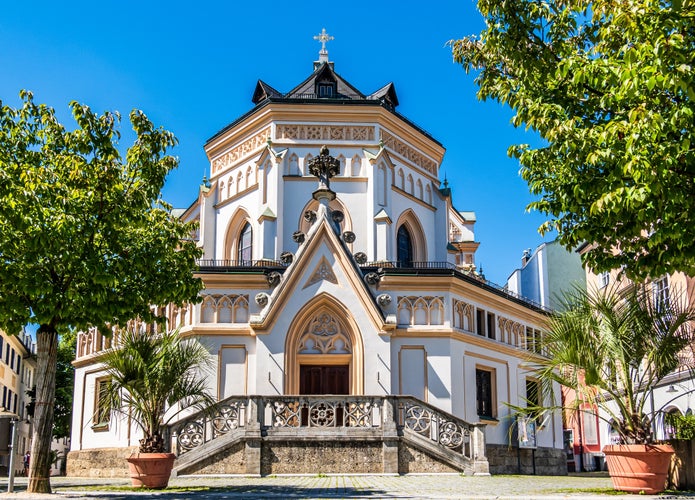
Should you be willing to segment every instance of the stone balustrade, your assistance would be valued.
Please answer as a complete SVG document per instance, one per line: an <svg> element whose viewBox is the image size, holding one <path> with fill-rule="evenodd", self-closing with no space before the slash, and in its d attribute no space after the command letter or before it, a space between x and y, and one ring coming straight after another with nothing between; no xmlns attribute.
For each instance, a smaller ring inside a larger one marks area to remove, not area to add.
<svg viewBox="0 0 695 500"><path fill-rule="evenodd" d="M455 470L465 470L477 473L487 473L487 460L485 456L484 424L471 424L415 398L403 396L308 395L304 396L263 396L231 397L219 402L210 410L190 415L167 428L171 439L171 450L185 463L199 460L193 456L203 456L216 452L233 442L268 441L335 442L383 442L386 450L390 444L403 439L445 462ZM393 471L400 469L398 452L395 448ZM253 449L246 444L246 453Z"/></svg>

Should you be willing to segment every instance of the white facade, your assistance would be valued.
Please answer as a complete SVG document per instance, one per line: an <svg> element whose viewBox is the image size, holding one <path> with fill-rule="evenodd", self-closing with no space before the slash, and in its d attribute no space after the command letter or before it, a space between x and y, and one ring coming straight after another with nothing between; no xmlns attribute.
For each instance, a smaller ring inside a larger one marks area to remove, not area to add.
<svg viewBox="0 0 695 500"><path fill-rule="evenodd" d="M234 395L270 395L331 393L361 395L409 394L467 421L488 423L484 434L488 444L507 446L512 415L507 403L524 405L527 374L522 364L533 354L526 337L538 332L543 311L488 284L475 273L474 213L454 209L449 187L441 187L438 178L444 147L395 111L398 102L391 83L373 94L363 95L334 72L332 63L322 62L307 80L285 95L260 81L253 96L256 107L211 138L204 147L210 161L210 180L201 187L198 199L182 216L200 221L199 243L205 250L199 273L205 284L200 303L168 310L169 327L180 326L182 334L201 338L217 362L208 377L211 392L221 400ZM78 337L72 451L137 445L138 431L126 421L93 422L100 380L99 351L110 344L94 330ZM324 191L308 169L324 145L341 166ZM538 447L562 448L562 425L559 416L538 430ZM331 97L318 97L329 88Z"/></svg>

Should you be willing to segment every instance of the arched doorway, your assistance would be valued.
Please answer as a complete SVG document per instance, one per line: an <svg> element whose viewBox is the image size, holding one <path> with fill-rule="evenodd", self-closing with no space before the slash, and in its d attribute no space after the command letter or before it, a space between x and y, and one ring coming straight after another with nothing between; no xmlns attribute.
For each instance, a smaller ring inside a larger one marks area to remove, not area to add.
<svg viewBox="0 0 695 500"><path fill-rule="evenodd" d="M285 389L287 394L362 394L364 385L363 368L363 351L362 340L350 311L333 297L323 294L316 297L298 313L288 331L286 342L286 378Z"/></svg>

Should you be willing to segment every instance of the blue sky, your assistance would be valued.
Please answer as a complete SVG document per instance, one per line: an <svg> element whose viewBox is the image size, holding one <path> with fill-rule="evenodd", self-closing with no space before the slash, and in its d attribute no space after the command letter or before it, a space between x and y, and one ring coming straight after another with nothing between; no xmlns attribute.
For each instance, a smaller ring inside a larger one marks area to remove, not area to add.
<svg viewBox="0 0 695 500"><path fill-rule="evenodd" d="M162 196L176 207L186 207L196 199L198 186L208 166L202 145L212 135L252 107L251 97L258 78L285 93L309 75L321 45L312 38L324 28L336 38L326 45L337 72L365 94L394 81L400 103L398 111L432 134L447 149L440 175L448 178L457 210L477 212L476 239L481 244L476 257L487 278L502 285L520 262L522 252L552 238L541 238L536 229L545 220L539 213L526 213L525 206L533 199L518 172L518 163L506 156L508 145L535 141L534 137L510 125L511 112L496 103L477 101L474 79L453 62L446 41L481 31L484 23L472 0L373 2L222 2L94 1L40 2L5 2L0 12L0 98L5 104L18 105L20 88L34 91L35 101L52 105L65 125L72 126L68 103L74 99L100 112L118 110L124 118L123 130L128 130L127 115L134 108L142 109L155 123L175 132L180 144L171 152L180 158L180 166L168 179ZM126 146L129 135L125 132L122 142Z"/></svg>

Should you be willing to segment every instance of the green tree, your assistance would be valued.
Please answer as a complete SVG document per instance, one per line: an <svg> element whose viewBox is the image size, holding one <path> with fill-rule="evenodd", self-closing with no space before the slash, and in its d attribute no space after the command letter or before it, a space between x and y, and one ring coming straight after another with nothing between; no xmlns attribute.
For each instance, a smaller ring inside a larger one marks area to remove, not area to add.
<svg viewBox="0 0 695 500"><path fill-rule="evenodd" d="M50 445L53 429L58 335L95 326L109 334L109 325L117 325L137 316L147 322L155 319L155 311L149 306L195 301L202 284L192 273L200 251L190 237L194 227L170 216L170 207L160 200L160 192L168 172L177 166L177 159L165 153L177 142L172 133L154 126L141 110L131 112L130 119L136 138L123 157L118 149L120 114L107 112L101 115L74 101L70 105L77 126L71 131L59 123L52 108L35 104L31 92L22 91L22 107L0 106L0 328L14 333L30 322L40 325L37 332L36 404L28 492L49 492Z"/></svg>
<svg viewBox="0 0 695 500"><path fill-rule="evenodd" d="M56 387L54 413L53 434L54 438L70 437L73 405L74 377L74 367L72 363L76 356L77 330L70 329L59 335L57 358L56 383Z"/></svg>
<svg viewBox="0 0 695 500"><path fill-rule="evenodd" d="M475 71L479 99L492 99L509 106L515 113L512 124L536 131L542 139L539 148L524 144L511 146L508 154L520 160L522 176L538 199L528 206L550 216L539 229L542 234L556 228L561 243L569 249L585 242L591 245L583 260L592 268L600 272L623 267L630 278L643 278L678 271L695 273L695 72L692 67L695 50L695 0L567 0L559 1L523 0L512 2L478 0L478 7L487 24L481 34L450 41L454 58L468 72Z"/></svg>
<svg viewBox="0 0 695 500"><path fill-rule="evenodd" d="M162 453L166 451L161 429L169 421L182 411L194 408L205 410L215 402L209 394L206 375L199 370L211 366L210 352L196 339L182 339L177 329L158 334L132 330L124 332L117 346L106 351L100 359L110 377L104 397L99 400L103 411L114 411L132 418L142 429L145 435L140 441L140 453Z"/></svg>

